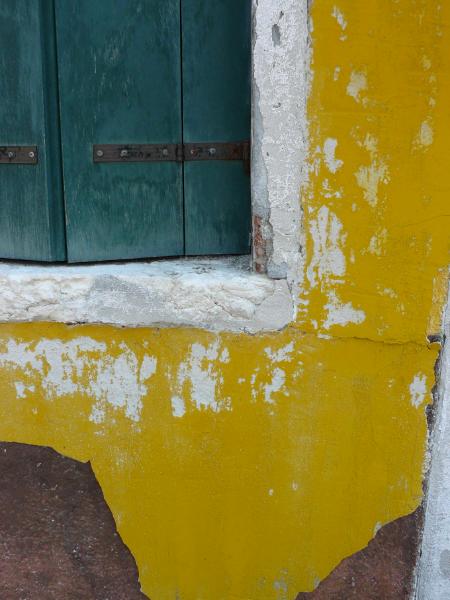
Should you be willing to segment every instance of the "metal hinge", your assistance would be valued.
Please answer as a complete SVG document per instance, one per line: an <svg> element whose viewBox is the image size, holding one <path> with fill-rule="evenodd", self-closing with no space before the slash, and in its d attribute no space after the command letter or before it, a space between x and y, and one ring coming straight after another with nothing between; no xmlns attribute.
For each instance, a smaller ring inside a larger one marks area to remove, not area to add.
<svg viewBox="0 0 450 600"><path fill-rule="evenodd" d="M217 160L222 161L243 161L245 170L250 172L250 141L241 142L211 142L176 144L99 144L93 146L93 162L98 163L158 162L172 162Z"/></svg>
<svg viewBox="0 0 450 600"><path fill-rule="evenodd" d="M38 151L37 146L0 146L0 164L25 164L34 165L38 163Z"/></svg>

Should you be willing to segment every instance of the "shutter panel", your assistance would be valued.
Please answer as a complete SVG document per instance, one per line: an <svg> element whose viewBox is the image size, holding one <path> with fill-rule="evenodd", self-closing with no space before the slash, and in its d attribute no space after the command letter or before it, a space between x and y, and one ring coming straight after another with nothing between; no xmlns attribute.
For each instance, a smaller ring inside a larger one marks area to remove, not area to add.
<svg viewBox="0 0 450 600"><path fill-rule="evenodd" d="M183 225L182 164L175 162L162 162L93 163L93 144L124 144L180 143L181 135L181 87L180 12L179 0L56 0L56 10L66 214L68 261L73 262L179 255L184 252Z"/></svg>
<svg viewBox="0 0 450 600"><path fill-rule="evenodd" d="M49 0L0 0L0 143L1 151L5 157L5 146L38 146L38 164L5 164L0 161L0 257L25 260L58 261L65 259L62 188L60 174L59 137L57 107L56 69L54 41L53 3Z"/></svg>
<svg viewBox="0 0 450 600"><path fill-rule="evenodd" d="M220 142L250 140L250 82L251 0L182 0L183 108L184 142ZM184 169L186 254L231 254L248 253L250 249L250 229L251 217L250 194L250 177L245 171L241 162L209 161L185 162Z"/></svg>

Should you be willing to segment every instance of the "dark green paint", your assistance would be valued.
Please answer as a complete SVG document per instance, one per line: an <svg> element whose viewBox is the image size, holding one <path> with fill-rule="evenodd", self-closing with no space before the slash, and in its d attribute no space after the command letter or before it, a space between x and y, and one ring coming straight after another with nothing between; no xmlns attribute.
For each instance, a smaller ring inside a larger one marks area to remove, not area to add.
<svg viewBox="0 0 450 600"><path fill-rule="evenodd" d="M56 0L56 9L66 212L68 257L70 262L180 255L184 252L183 231L182 166L176 163L93 164L92 144L178 142L181 137L181 102L180 21L179 0Z"/></svg>
<svg viewBox="0 0 450 600"><path fill-rule="evenodd" d="M60 261L65 259L63 208L60 173L59 146L59 127L55 96L55 73L53 5L51 0L0 0L0 145L38 145L39 163L35 165L0 165L0 257L6 258L43 261Z"/></svg>
<svg viewBox="0 0 450 600"><path fill-rule="evenodd" d="M0 165L0 257L30 260L82 262L191 254L237 254L250 252L250 179L241 162L211 161L181 163L93 163L92 152L93 144L127 144L242 141L250 139L250 0L0 0L0 145L38 145L39 165Z"/></svg>
<svg viewBox="0 0 450 600"><path fill-rule="evenodd" d="M183 108L184 142L223 141L237 141L250 139L250 49L251 5L250 0L182 0ZM244 172L242 163L213 162L186 163L184 169L185 209L185 250L187 255L206 254L240 254L250 252L251 209L250 202L250 177Z"/></svg>

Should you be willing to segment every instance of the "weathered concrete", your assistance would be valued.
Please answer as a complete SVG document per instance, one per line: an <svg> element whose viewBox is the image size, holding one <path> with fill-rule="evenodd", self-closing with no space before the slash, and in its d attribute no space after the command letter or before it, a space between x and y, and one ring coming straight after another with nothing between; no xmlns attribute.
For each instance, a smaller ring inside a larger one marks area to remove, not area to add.
<svg viewBox="0 0 450 600"><path fill-rule="evenodd" d="M36 321L51 321L73 323L100 323L124 326L191 326L213 330L254 331L280 330L294 318L294 307L291 291L286 280L276 280L251 272L247 257L242 258L160 261L146 263L104 264L85 266L41 266L6 263L0 263L0 321L7 322Z"/></svg>
<svg viewBox="0 0 450 600"><path fill-rule="evenodd" d="M308 0L253 0L253 108L252 183L254 226L254 259L257 270L267 272L270 277L287 278L291 283L297 281L302 256L300 250L301 236L299 191L306 176L305 164L307 145L307 129L306 106L310 55L308 47Z"/></svg>

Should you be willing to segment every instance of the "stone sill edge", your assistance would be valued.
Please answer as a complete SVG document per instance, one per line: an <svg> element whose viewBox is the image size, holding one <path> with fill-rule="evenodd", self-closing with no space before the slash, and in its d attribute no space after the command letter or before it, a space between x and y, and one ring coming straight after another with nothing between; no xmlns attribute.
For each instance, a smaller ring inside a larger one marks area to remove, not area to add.
<svg viewBox="0 0 450 600"><path fill-rule="evenodd" d="M294 304L290 288L285 279L273 279L251 271L248 257L222 257L195 259L173 259L143 262L85 265L46 265L0 262L0 322L4 323L33 321L109 325L125 327L193 327L216 331L238 331L251 333L277 331L282 329L294 320Z"/></svg>

